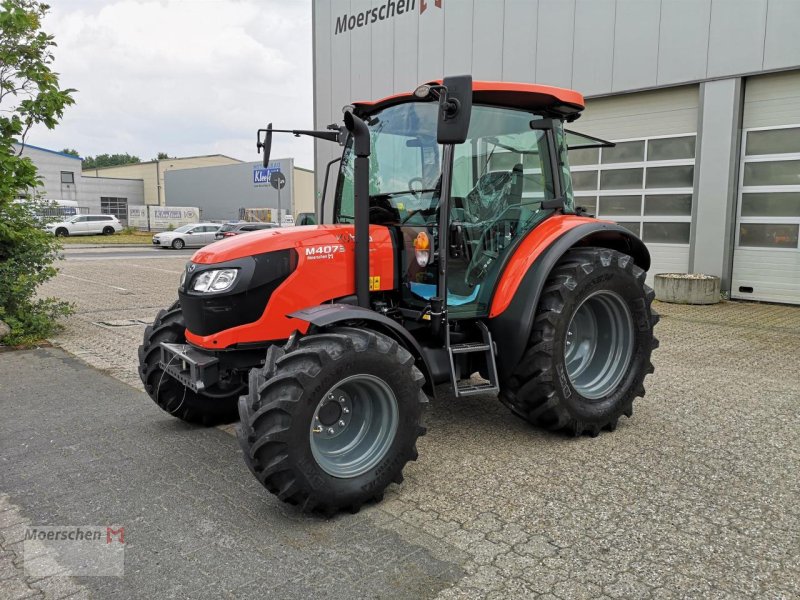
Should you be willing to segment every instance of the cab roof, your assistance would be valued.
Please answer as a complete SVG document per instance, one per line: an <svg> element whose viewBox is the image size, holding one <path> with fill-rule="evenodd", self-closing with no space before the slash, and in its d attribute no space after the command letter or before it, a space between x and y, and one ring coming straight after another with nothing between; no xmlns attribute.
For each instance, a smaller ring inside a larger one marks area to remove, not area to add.
<svg viewBox="0 0 800 600"><path fill-rule="evenodd" d="M552 113L569 121L575 120L586 105L582 94L570 89L535 84L493 81L473 81L473 103ZM404 102L417 100L412 91L393 95L374 101L362 101L354 103L357 112L367 114ZM442 80L429 81L427 85L442 85Z"/></svg>

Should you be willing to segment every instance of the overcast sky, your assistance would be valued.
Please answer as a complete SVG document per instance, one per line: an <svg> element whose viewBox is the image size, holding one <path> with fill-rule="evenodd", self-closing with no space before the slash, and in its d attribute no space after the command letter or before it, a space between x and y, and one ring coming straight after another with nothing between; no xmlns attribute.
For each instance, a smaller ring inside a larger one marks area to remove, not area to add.
<svg viewBox="0 0 800 600"><path fill-rule="evenodd" d="M53 149L76 148L82 156L128 152L148 161L160 152L181 156L222 153L247 161L259 160L255 147L255 130L271 121L280 128L309 128L313 126L311 0L50 0L51 11L45 22L45 30L57 39L55 70L60 73L62 87L77 88L75 105L67 109L63 121L53 132L41 128L30 133L28 143ZM294 157L298 166L313 167L313 145L310 139L276 135L272 154L273 158Z"/></svg>

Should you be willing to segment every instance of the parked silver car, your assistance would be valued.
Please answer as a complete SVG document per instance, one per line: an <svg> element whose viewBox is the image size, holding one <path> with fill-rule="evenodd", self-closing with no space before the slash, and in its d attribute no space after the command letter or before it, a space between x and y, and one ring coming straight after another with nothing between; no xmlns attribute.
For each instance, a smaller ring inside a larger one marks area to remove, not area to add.
<svg viewBox="0 0 800 600"><path fill-rule="evenodd" d="M184 225L172 231L168 231L157 234L153 236L152 242L154 246L166 248L181 249L185 247L201 247L215 241L215 234L221 228L221 224L209 223L198 223L196 224Z"/></svg>

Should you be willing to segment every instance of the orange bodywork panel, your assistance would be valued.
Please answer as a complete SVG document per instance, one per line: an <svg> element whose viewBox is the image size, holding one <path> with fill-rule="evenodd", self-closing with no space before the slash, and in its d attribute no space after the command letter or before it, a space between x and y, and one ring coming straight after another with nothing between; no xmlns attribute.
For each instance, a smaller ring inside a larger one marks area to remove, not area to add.
<svg viewBox="0 0 800 600"><path fill-rule="evenodd" d="M296 330L306 333L308 323L287 317L290 313L355 293L354 225L320 225L272 229L240 235L211 244L195 253L191 261L201 264L213 264L274 251L294 248L298 256L297 267L273 293L262 316L255 322L235 327L207 336L197 336L186 330L186 340L197 346L210 349L223 349L232 345L286 339ZM388 227L370 225L370 290L391 290L394 285L395 253Z"/></svg>
<svg viewBox="0 0 800 600"><path fill-rule="evenodd" d="M572 228L588 223L597 222L597 219L572 215L556 215L547 219L533 229L515 250L501 276L492 300L489 314L490 318L496 317L506 310L517 291L524 276L544 251L557 239Z"/></svg>

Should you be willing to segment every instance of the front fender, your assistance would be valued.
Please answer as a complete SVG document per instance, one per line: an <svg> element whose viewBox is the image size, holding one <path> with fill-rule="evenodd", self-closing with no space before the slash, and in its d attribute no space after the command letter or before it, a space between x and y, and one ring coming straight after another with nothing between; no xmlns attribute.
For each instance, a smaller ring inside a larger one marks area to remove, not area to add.
<svg viewBox="0 0 800 600"><path fill-rule="evenodd" d="M370 328L390 336L403 346L414 356L416 365L421 371L425 377L425 384L422 388L431 396L435 396L434 383L430 366L421 347L415 338L400 324L386 316L369 309L358 306L346 304L323 304L291 313L288 317L301 320L321 328L355 321L366 322Z"/></svg>

